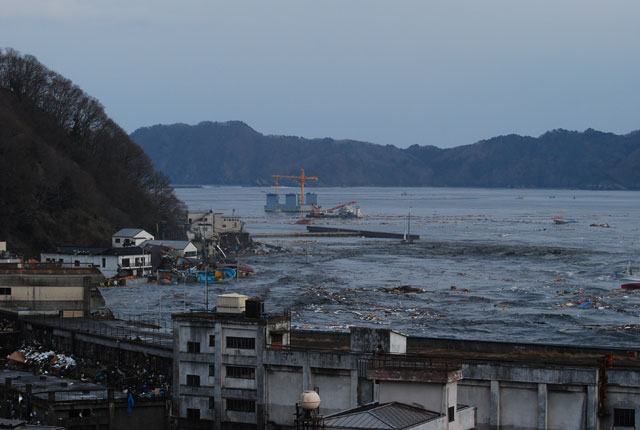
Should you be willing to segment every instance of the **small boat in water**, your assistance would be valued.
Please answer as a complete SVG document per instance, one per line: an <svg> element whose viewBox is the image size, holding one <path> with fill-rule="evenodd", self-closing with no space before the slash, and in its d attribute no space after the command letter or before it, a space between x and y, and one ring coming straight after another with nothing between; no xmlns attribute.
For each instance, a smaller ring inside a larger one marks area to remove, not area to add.
<svg viewBox="0 0 640 430"><path fill-rule="evenodd" d="M568 219L561 216L557 217L553 217L552 219L555 224L559 224L561 225L575 223L578 221L572 219Z"/></svg>
<svg viewBox="0 0 640 430"><path fill-rule="evenodd" d="M622 284L621 287L622 289L627 290L633 290L640 289L640 282L631 282L633 283Z"/></svg>

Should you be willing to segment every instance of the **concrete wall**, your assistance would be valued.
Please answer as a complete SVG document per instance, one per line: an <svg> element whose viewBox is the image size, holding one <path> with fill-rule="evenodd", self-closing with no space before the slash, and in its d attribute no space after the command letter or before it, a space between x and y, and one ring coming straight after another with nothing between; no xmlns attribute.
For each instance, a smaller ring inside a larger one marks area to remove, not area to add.
<svg viewBox="0 0 640 430"><path fill-rule="evenodd" d="M303 386L303 373L301 367L283 366L271 365L267 368L265 381L266 385L266 405L267 421L274 424L285 425L290 424L295 413L295 404L299 401L299 397L303 390L298 391L295 389Z"/></svg>
<svg viewBox="0 0 640 430"><path fill-rule="evenodd" d="M442 413L446 413L445 396L445 386L442 384L435 384L394 381L379 381L379 402L383 403L395 401L423 408L435 412Z"/></svg>

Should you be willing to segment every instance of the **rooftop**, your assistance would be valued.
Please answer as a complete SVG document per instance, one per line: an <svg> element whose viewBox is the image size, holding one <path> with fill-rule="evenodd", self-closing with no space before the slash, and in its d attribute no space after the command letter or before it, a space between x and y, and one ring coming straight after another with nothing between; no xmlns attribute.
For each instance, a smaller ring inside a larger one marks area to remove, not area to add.
<svg viewBox="0 0 640 430"><path fill-rule="evenodd" d="M402 429L415 426L440 417L440 414L420 408L396 402L382 404L374 403L328 416L324 418L325 428L358 429Z"/></svg>
<svg viewBox="0 0 640 430"><path fill-rule="evenodd" d="M124 228L115 233L113 236L118 236L133 237L139 234L139 233L146 232L142 229L138 228Z"/></svg>

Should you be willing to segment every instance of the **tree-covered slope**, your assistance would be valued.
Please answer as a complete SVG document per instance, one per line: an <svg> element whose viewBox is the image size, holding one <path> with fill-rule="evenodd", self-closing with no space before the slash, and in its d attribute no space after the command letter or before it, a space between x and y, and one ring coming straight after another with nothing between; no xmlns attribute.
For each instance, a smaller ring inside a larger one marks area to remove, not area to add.
<svg viewBox="0 0 640 430"><path fill-rule="evenodd" d="M12 49L0 51L0 210L0 240L6 240L12 250L33 256L53 245L106 246L114 232L123 227L141 227L155 232L157 225L178 231L177 217L183 215L183 205L176 198L166 176L155 170L149 158L118 125L108 118L99 102L86 94L69 80L48 69L31 56L23 56Z"/></svg>
<svg viewBox="0 0 640 430"><path fill-rule="evenodd" d="M640 133L618 135L590 130L583 132L555 130L536 138L513 135L502 136L450 149L415 145L405 149L355 141L338 141L331 139L308 139L286 136L264 136L240 121L221 123L205 122L192 126L181 124L152 126L138 129L131 136L149 155L157 168L170 176L173 182L184 184L224 184L257 185L273 184L272 174L295 174L303 167L307 174L319 177L318 185L335 186L439 186L616 189L639 189Z"/></svg>

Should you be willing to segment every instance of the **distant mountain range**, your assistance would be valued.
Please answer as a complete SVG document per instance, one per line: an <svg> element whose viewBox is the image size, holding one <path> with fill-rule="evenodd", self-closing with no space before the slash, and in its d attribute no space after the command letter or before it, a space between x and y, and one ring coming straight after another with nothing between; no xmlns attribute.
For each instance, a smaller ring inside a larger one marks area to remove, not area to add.
<svg viewBox="0 0 640 430"><path fill-rule="evenodd" d="M425 186L608 189L640 189L640 132L618 135L588 129L584 132L553 130L536 138L516 135L501 136L468 145L448 149L414 145L406 149L351 140L307 139L299 137L262 135L242 122L202 122L193 126L183 124L159 125L137 129L131 136L151 158L156 168L170 177L174 184L273 185L272 174L295 175L304 167L306 175L319 176L319 181L309 184L324 186Z"/></svg>

